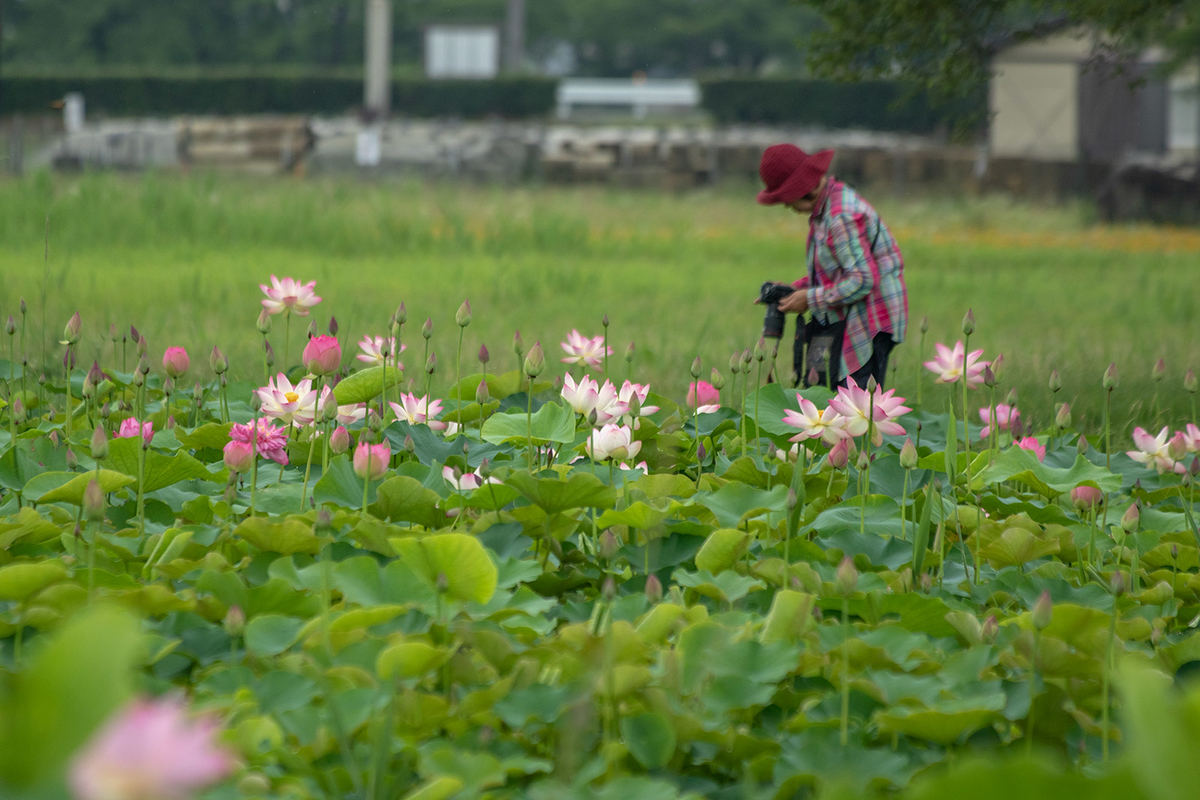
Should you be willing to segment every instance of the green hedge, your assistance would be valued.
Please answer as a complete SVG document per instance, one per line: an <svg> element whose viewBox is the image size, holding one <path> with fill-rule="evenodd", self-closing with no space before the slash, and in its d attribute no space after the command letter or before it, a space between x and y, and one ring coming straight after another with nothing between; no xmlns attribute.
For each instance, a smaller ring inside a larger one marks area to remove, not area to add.
<svg viewBox="0 0 1200 800"><path fill-rule="evenodd" d="M906 98L906 88L898 83L883 81L844 83L825 80L781 79L719 79L701 81L703 104L718 123L802 124L833 129L859 128L870 130L925 133L976 110L971 108L935 108L921 95Z"/></svg>
<svg viewBox="0 0 1200 800"><path fill-rule="evenodd" d="M0 113L34 113L48 110L52 102L70 91L83 92L89 112L100 112L115 116L191 114L298 113L341 113L362 105L363 80L352 76L288 76L226 75L175 77L147 76L4 76L0 82ZM444 116L479 117L489 116L524 117L546 114L554 108L556 80L536 78L502 78L494 80L434 80L403 78L392 80L392 108L397 113L421 117Z"/></svg>

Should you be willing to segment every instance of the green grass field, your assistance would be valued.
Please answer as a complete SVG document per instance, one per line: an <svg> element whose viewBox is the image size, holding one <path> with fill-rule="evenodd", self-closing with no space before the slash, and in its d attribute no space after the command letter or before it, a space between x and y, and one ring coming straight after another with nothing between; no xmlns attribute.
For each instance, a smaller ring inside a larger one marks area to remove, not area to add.
<svg viewBox="0 0 1200 800"><path fill-rule="evenodd" d="M272 273L315 281L326 302L312 316L324 327L328 308L337 308L344 342L380 332L401 300L410 314L404 333L409 368L421 365L419 324L432 317L439 364L435 393L452 379L457 332L452 318L461 301L469 298L475 313L463 347L470 368L481 341L493 352L493 368L512 369L511 336L519 328L527 344L539 338L556 359L557 344L572 327L596 336L609 315L615 377L626 375L622 354L630 340L637 346L634 374L663 393L682 398L694 356L726 372L729 355L757 340L762 310L750 304L761 281L803 275L804 220L785 210L755 206L751 185L675 195L596 188L526 188L165 175L56 177L41 175L0 184L0 272L4 277L0 314L16 314L20 297L28 302L30 360L41 361L43 285L51 358L62 356L54 342L71 312L82 312L88 361L105 343L110 324L135 325L146 335L156 358L167 345L186 345L199 364L214 343L228 353L237 376L256 379L262 372L254 324L261 296L257 287ZM1099 423L1101 373L1114 360L1123 378L1114 398L1120 424L1152 425L1153 394L1160 393L1159 424L1180 424L1192 416L1182 380L1187 368L1200 368L1200 233L1191 229L1093 226L1086 207L1034 208L995 198L900 200L867 192L899 238L906 260L912 319L910 340L895 352L895 382L902 395L916 394L920 318L930 319L925 349L960 338L960 319L971 306L979 323L972 343L1005 356L1004 392L1016 386L1026 419L1045 426L1051 413L1047 377L1057 367L1065 386L1060 394L1091 426ZM1168 375L1157 388L1150 380L1151 365L1164 356ZM946 392L925 379L925 398L943 402ZM50 218L49 265L42 263L46 215ZM291 332L293 354L302 342L303 322ZM283 349L281 324L271 336L277 351Z"/></svg>

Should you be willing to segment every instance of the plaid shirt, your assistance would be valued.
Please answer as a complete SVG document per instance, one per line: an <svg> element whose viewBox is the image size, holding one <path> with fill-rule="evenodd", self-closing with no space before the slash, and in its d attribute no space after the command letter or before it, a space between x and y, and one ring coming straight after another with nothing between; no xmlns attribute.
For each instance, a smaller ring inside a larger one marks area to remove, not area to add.
<svg viewBox="0 0 1200 800"><path fill-rule="evenodd" d="M824 323L845 320L846 324L840 375L850 376L869 360L873 351L872 339L880 332L888 332L896 343L903 341L906 330L908 307L902 255L891 233L874 208L853 189L831 176L814 206L806 248L807 276L795 284L796 288L806 289L809 307L815 318Z"/></svg>

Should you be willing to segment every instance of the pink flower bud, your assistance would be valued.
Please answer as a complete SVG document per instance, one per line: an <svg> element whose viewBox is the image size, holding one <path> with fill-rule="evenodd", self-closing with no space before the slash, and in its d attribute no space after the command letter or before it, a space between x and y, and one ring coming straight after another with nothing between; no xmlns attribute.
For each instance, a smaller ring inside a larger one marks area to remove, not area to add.
<svg viewBox="0 0 1200 800"><path fill-rule="evenodd" d="M1110 392L1119 386L1119 374L1114 362L1110 364L1106 370L1102 379L1102 387Z"/></svg>
<svg viewBox="0 0 1200 800"><path fill-rule="evenodd" d="M321 376L332 374L337 371L340 366L342 357L342 349L336 338L329 335L318 335L309 340L302 353L302 362L307 370L314 375Z"/></svg>
<svg viewBox="0 0 1200 800"><path fill-rule="evenodd" d="M214 374L220 375L227 371L229 364L227 357L220 351L218 347L214 346L210 358L210 366Z"/></svg>
<svg viewBox="0 0 1200 800"><path fill-rule="evenodd" d="M1129 507L1121 519L1120 524L1123 530L1128 534L1135 533L1138 529L1140 521L1140 513L1138 504L1135 500Z"/></svg>
<svg viewBox="0 0 1200 800"><path fill-rule="evenodd" d="M335 454L340 454L344 453L349 449L350 441L350 436L348 430L343 426L337 426L330 436L330 450Z"/></svg>
<svg viewBox="0 0 1200 800"><path fill-rule="evenodd" d="M659 578L655 574L650 574L646 580L644 592L649 603L654 604L660 602L663 596L663 587Z"/></svg>
<svg viewBox="0 0 1200 800"><path fill-rule="evenodd" d="M545 355L539 340L537 341L526 356L524 362L524 373L531 378L535 378L541 374L545 366Z"/></svg>
<svg viewBox="0 0 1200 800"><path fill-rule="evenodd" d="M481 344L478 355L478 359L481 364L487 364L490 360L490 354L486 345Z"/></svg>
<svg viewBox="0 0 1200 800"><path fill-rule="evenodd" d="M1193 394L1197 392L1198 386L1197 376L1193 370L1189 369L1185 375L1184 380L1184 385L1185 391Z"/></svg>
<svg viewBox="0 0 1200 800"><path fill-rule="evenodd" d="M363 480L378 480L387 470L391 454L390 447L387 443L372 445L364 440L359 442L353 457L353 468L356 475Z"/></svg>
<svg viewBox="0 0 1200 800"><path fill-rule="evenodd" d="M241 636L244 632L247 619L245 613L239 605L235 604L230 606L223 620L223 626L227 634L231 637L236 637Z"/></svg>
<svg viewBox="0 0 1200 800"><path fill-rule="evenodd" d="M1089 512L1098 507L1103 503L1104 497L1104 493L1098 488L1091 486L1081 485L1071 490L1070 497L1076 509L1081 512Z"/></svg>
<svg viewBox="0 0 1200 800"><path fill-rule="evenodd" d="M1176 432L1167 445L1167 453L1170 458L1175 461L1179 461L1184 458L1187 452L1187 441L1184 432Z"/></svg>
<svg viewBox="0 0 1200 800"><path fill-rule="evenodd" d="M1160 382L1166 377L1166 367L1164 359L1161 358L1153 365L1151 378L1156 382Z"/></svg>
<svg viewBox="0 0 1200 800"><path fill-rule="evenodd" d="M472 319L472 313L469 301L464 301L456 313L456 323L459 327L464 328L468 326Z"/></svg>
<svg viewBox="0 0 1200 800"><path fill-rule="evenodd" d="M1045 630L1052 621L1053 607L1052 599L1048 590L1043 590L1032 608L1031 613L1033 627L1038 631Z"/></svg>
<svg viewBox="0 0 1200 800"><path fill-rule="evenodd" d="M853 560L848 556L844 556L836 572L835 582L838 593L843 596L848 596L854 591L857 586L858 580L858 573L854 565Z"/></svg>
<svg viewBox="0 0 1200 800"><path fill-rule="evenodd" d="M994 642L998 634L998 621L995 614L989 614L985 620L981 627L981 637L984 642L990 644Z"/></svg>
<svg viewBox="0 0 1200 800"><path fill-rule="evenodd" d="M431 318L427 318L421 329L421 335L427 340L431 338L433 334L433 326Z"/></svg>
<svg viewBox="0 0 1200 800"><path fill-rule="evenodd" d="M849 438L845 438L840 440L831 448L828 459L831 466L835 469L845 469L849 463L851 442Z"/></svg>
<svg viewBox="0 0 1200 800"><path fill-rule="evenodd" d="M905 442L899 454L899 459L901 466L905 469L915 469L918 463L918 454L916 449L910 438L906 438Z"/></svg>
<svg viewBox="0 0 1200 800"><path fill-rule="evenodd" d="M177 378L183 375L187 372L191 362L185 349L181 347L170 347L166 349L163 358L163 367L167 375L172 378Z"/></svg>
<svg viewBox="0 0 1200 800"><path fill-rule="evenodd" d="M98 482L93 478L88 483L85 489L82 500L82 509L85 516L92 521L98 521L103 519L105 506L104 494Z"/></svg>
<svg viewBox="0 0 1200 800"><path fill-rule="evenodd" d="M255 458L254 448L250 443L232 440L223 449L225 466L233 473L243 473L248 471L252 468Z"/></svg>
<svg viewBox="0 0 1200 800"><path fill-rule="evenodd" d="M81 317L78 311L72 315L64 329L63 340L63 344L74 344L78 342L81 334Z"/></svg>

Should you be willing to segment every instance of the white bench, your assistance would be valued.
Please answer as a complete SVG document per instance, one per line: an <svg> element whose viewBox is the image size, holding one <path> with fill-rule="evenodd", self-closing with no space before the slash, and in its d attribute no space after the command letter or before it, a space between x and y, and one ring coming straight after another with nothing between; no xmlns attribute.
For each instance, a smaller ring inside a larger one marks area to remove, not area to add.
<svg viewBox="0 0 1200 800"><path fill-rule="evenodd" d="M650 79L638 82L621 79L563 79L558 85L556 97L558 118L563 119L569 118L572 106L580 105L631 106L635 118L643 119L649 107L697 108L701 99L700 86L694 80L680 80Z"/></svg>

